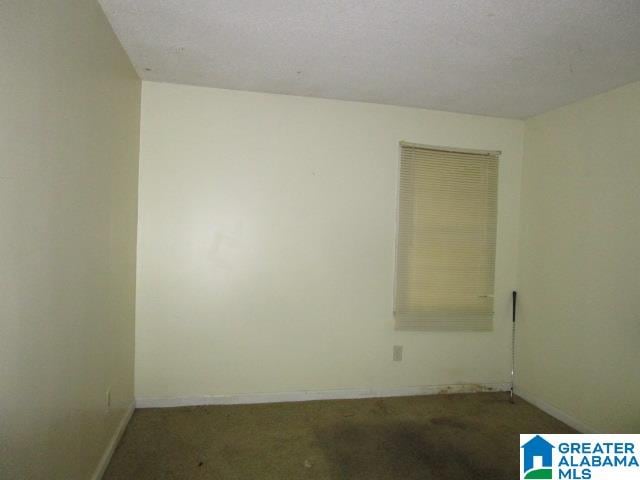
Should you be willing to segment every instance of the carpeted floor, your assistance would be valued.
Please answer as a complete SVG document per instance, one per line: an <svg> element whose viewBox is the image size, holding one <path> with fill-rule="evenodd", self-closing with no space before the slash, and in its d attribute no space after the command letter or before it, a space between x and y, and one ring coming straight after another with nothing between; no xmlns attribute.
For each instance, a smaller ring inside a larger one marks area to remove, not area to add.
<svg viewBox="0 0 640 480"><path fill-rule="evenodd" d="M573 433L572 429L519 398L513 406L504 393L469 394L251 405L239 405L136 410L103 480L199 480L203 479L230 480L348 479L457 480L512 480L519 477L519 433Z"/></svg>

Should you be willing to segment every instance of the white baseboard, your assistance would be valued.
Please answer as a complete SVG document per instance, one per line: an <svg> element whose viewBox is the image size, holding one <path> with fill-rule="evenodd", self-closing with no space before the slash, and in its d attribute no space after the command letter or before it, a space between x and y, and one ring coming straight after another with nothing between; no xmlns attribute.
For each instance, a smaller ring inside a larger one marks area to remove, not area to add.
<svg viewBox="0 0 640 480"><path fill-rule="evenodd" d="M91 478L91 480L101 480L106 470L118 444L122 436L123 435L136 407L135 402L131 402L131 403L125 412L104 453L94 473Z"/></svg>
<svg viewBox="0 0 640 480"><path fill-rule="evenodd" d="M308 401L317 400L351 399L425 395L509 391L510 383L493 383L491 384L467 384L415 386L395 388L363 388L314 391L301 391L278 393L262 393L227 395L212 395L169 397L148 397L142 396L136 398L136 408L156 408L209 405L248 404Z"/></svg>
<svg viewBox="0 0 640 480"><path fill-rule="evenodd" d="M546 413L568 425L576 430L580 433L598 433L595 429L552 405L540 399L526 390L516 386L513 392L517 395Z"/></svg>

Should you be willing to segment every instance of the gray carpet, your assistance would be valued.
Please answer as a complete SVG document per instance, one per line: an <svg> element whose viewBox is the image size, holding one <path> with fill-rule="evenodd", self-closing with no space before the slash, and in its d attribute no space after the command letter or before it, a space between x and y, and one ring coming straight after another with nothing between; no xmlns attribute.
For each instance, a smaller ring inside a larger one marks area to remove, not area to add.
<svg viewBox="0 0 640 480"><path fill-rule="evenodd" d="M519 398L513 406L504 393L469 394L251 405L239 405L136 410L106 473L104 480L228 480L348 479L457 480L512 480L519 477L519 433L574 433L572 429Z"/></svg>

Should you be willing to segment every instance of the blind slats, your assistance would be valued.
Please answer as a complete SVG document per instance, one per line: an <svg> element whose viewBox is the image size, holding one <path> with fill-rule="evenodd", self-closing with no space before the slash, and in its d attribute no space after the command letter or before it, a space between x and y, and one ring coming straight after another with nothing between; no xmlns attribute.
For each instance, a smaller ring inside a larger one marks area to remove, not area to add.
<svg viewBox="0 0 640 480"><path fill-rule="evenodd" d="M488 330L492 329L495 250L496 242L498 153L450 151L431 149L413 144L401 144L395 311L397 329L424 330Z"/></svg>

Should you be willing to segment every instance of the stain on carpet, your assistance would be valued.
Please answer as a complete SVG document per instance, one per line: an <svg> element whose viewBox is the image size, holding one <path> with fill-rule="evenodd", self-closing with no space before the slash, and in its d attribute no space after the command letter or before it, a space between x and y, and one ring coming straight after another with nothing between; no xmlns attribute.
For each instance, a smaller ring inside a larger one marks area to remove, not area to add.
<svg viewBox="0 0 640 480"><path fill-rule="evenodd" d="M451 479L492 479L496 480L517 478L518 469L516 462L496 468L489 452L473 448L472 442L460 442L449 429L454 428L459 430L460 425L434 425L430 423L395 422L372 424L340 424L316 432L319 443L333 468L333 478L348 479L379 479L402 478L406 480Z"/></svg>

